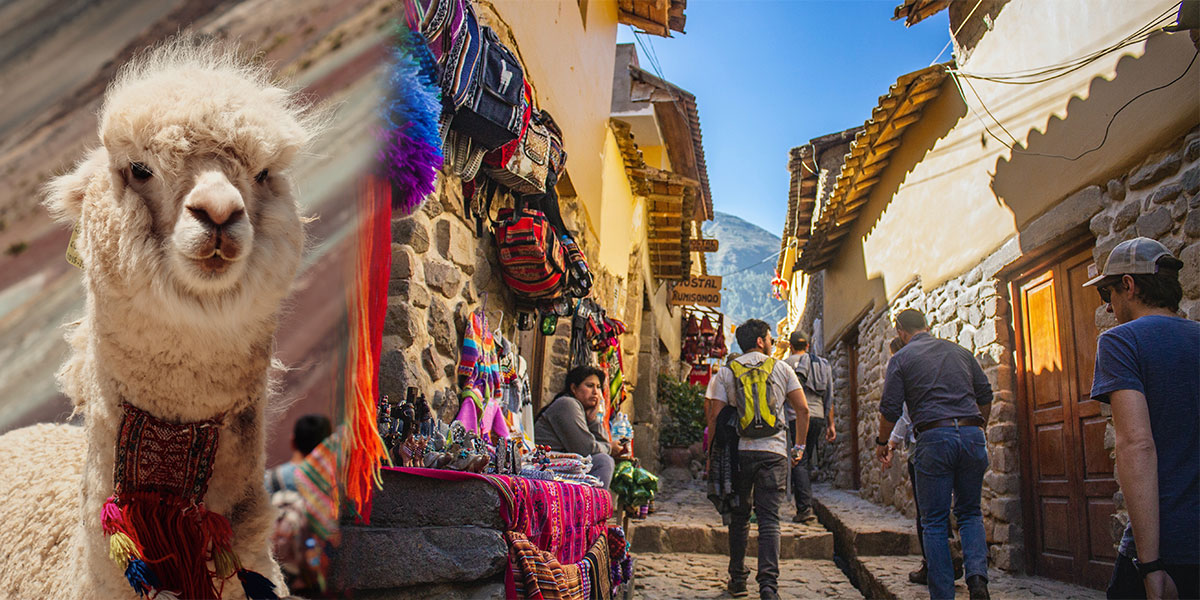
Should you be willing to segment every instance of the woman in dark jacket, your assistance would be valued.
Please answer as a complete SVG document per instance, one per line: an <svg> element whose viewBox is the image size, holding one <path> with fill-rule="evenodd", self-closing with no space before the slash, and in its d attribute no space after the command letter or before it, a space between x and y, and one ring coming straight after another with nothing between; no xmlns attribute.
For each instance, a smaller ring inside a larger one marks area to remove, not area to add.
<svg viewBox="0 0 1200 600"><path fill-rule="evenodd" d="M555 451L574 453L592 458L591 474L601 480L607 488L611 480L615 464L610 453L612 449L604 431L600 408L603 401L604 372L597 368L589 366L579 366L567 373L564 388L547 407L540 412L535 423L535 438L539 445L546 445ZM618 447L619 453L628 453L627 443Z"/></svg>

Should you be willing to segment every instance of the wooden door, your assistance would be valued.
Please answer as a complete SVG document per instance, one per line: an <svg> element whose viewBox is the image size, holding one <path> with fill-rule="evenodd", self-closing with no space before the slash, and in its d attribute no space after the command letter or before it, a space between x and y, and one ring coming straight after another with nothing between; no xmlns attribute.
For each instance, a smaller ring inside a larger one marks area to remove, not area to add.
<svg viewBox="0 0 1200 600"><path fill-rule="evenodd" d="M1110 523L1115 507L1112 498L1118 487L1113 475L1113 461L1104 446L1106 418L1101 415L1099 403L1090 399L1097 335L1094 315L1101 302L1095 290L1082 288L1092 257L1089 246L1056 257L1014 282L1020 373L1020 410L1027 524L1033 526L1027 537L1036 573L1100 589L1104 588L1116 557Z"/></svg>

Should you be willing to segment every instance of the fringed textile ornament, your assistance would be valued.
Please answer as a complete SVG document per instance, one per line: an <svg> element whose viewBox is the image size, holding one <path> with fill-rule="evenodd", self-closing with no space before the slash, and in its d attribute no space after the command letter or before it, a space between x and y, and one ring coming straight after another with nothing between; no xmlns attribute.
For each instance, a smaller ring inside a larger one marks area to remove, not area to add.
<svg viewBox="0 0 1200 600"><path fill-rule="evenodd" d="M368 176L359 189L359 222L355 261L354 284L350 289L349 305L353 307L351 352L347 366L345 493L362 521L369 523L371 498L374 487L382 487L381 466L391 461L376 424L379 362L382 345L382 331L387 302L387 286L390 275L391 247L391 186L379 178Z"/></svg>
<svg viewBox="0 0 1200 600"><path fill-rule="evenodd" d="M442 111L441 92L438 82L438 67L422 35L401 25L396 36L396 45L392 50L392 63L389 74L389 91L383 111L386 128L381 134L381 147L378 158L384 174L397 190L391 201L405 215L412 214L433 190L436 176L444 161L439 123Z"/></svg>
<svg viewBox="0 0 1200 600"><path fill-rule="evenodd" d="M142 597L167 599L179 597L205 599L219 598L218 583L231 577L241 566L232 549L233 530L226 518L205 508L203 501L212 472L219 434L218 420L179 424L163 421L125 402L122 406L123 420L118 435L114 473L114 495L107 500L101 511L101 529L109 538L110 557L122 570L131 587ZM244 578L238 573L243 582L250 578L255 585L245 587L249 599L277 599L270 581L261 576ZM209 560L215 564L215 572L208 568Z"/></svg>
<svg viewBox="0 0 1200 600"><path fill-rule="evenodd" d="M787 296L789 285L788 281L780 277L779 272L775 271L774 277L771 282L772 288L772 297L777 300L784 300Z"/></svg>

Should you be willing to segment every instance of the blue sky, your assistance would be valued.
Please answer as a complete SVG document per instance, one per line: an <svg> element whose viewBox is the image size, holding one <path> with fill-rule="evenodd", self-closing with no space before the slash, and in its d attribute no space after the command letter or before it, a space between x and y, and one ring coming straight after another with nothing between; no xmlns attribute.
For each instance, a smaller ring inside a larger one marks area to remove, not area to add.
<svg viewBox="0 0 1200 600"><path fill-rule="evenodd" d="M710 184L716 210L733 214L779 235L785 214L789 181L786 169L788 151L812 138L863 124L885 91L901 75L930 65L949 39L946 10L909 28L890 18L899 0L690 0L687 7L687 33L668 39L651 36L637 36L657 56L663 77L697 96ZM622 25L617 41L634 42L633 30ZM640 45L639 59L643 69L656 71ZM947 48L940 60L948 60L951 50Z"/></svg>

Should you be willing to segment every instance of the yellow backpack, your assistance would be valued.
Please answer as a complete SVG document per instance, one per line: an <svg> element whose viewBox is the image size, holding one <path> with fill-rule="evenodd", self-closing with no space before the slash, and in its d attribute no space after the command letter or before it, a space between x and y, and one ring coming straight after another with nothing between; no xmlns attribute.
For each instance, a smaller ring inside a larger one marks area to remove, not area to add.
<svg viewBox="0 0 1200 600"><path fill-rule="evenodd" d="M732 359L727 363L734 376L733 387L736 407L738 412L738 432L741 437L752 439L770 437L784 430L787 424L771 402L769 379L777 360L768 356L761 364L754 366L745 365Z"/></svg>

